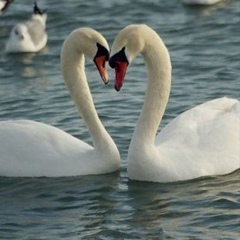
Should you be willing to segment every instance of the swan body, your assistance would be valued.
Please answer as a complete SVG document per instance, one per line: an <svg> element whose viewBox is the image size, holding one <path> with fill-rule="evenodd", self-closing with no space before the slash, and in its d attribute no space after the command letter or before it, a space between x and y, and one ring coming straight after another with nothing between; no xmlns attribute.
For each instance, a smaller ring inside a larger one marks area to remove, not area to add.
<svg viewBox="0 0 240 240"><path fill-rule="evenodd" d="M193 5L212 5L217 3L221 1L222 0L182 0L184 4Z"/></svg>
<svg viewBox="0 0 240 240"><path fill-rule="evenodd" d="M0 122L0 176L17 177L39 177L43 176L50 177L57 177L96 174L103 174L115 171L119 168L120 158L118 150L114 142L105 129L100 120L95 109L87 81L84 69L84 55L89 58L93 59L100 73L104 82L108 82L105 62L108 58L109 50L108 45L105 39L101 34L90 28L81 28L72 32L63 44L61 55L62 72L64 77L65 83L69 90L73 100L89 131L93 142L93 146L86 143L55 127L45 124L28 120L4 121Z"/></svg>
<svg viewBox="0 0 240 240"><path fill-rule="evenodd" d="M146 25L130 25L122 30L115 39L111 50L112 54L109 62L110 66L115 68L116 72L116 79L115 88L119 91L122 85L127 67L136 56L141 53L146 63L148 74L148 83L143 108L138 121L129 147L128 156L128 175L130 179L138 180L160 182L166 182L181 181L205 176L226 174L232 172L240 167L240 104L238 100L227 98L225 97L209 101L195 107L181 114L171 122L155 137L166 107L169 97L171 82L171 66L170 57L167 49L158 34Z"/></svg>
<svg viewBox="0 0 240 240"><path fill-rule="evenodd" d="M29 21L15 25L11 31L9 38L6 45L6 49L5 49L7 53L14 53L33 52L37 52L44 48L46 46L48 37L46 31L46 25L47 15L45 11L41 11L36 4L35 2L34 5L34 10L32 16L32 17Z"/></svg>

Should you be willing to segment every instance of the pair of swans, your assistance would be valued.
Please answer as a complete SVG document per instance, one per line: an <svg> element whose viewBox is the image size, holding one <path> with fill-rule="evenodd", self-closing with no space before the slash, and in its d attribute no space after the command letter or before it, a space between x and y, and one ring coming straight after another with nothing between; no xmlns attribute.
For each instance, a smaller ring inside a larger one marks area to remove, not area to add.
<svg viewBox="0 0 240 240"><path fill-rule="evenodd" d="M128 159L128 174L131 179L147 181L163 182L180 181L210 175L227 174L239 168L240 149L239 124L240 104L237 100L225 98L216 99L197 106L181 114L165 127L155 139L156 133L168 101L171 83L171 64L168 51L158 34L146 25L131 25L121 30L115 39L111 50L112 55L109 61L110 66L116 69L115 89L119 91L123 83L127 67L138 54L142 54L148 70L148 83L144 105L129 148ZM84 56L93 59L103 81L108 83L108 77L105 64L109 56L109 47L103 36L91 28L81 28L72 32L64 42L61 53L61 63L63 76L67 87L90 133L93 143L93 147L59 129L45 124L27 120L11 121L4 121L0 123L0 176L20 176L37 177L42 176L53 177L109 173L118 170L120 163L120 157L118 149L102 124L95 109L84 70Z"/></svg>

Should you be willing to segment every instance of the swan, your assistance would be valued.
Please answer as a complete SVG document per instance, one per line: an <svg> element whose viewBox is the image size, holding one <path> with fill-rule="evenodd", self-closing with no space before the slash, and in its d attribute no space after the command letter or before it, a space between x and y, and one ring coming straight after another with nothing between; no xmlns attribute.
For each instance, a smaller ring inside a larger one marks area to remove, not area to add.
<svg viewBox="0 0 240 240"><path fill-rule="evenodd" d="M109 48L105 39L101 34L90 28L80 28L73 31L67 38L63 44L61 54L61 59L62 73L67 87L70 92L72 98L90 133L93 142L93 146L86 143L55 127L42 123L29 120L12 120L0 122L0 176L19 177L56 177L110 173L119 169L120 159L119 152L114 142L105 129L100 120L96 111L86 78L84 67L84 55L89 58L93 59L104 82L108 83L108 77L105 63L109 56Z"/></svg>
<svg viewBox="0 0 240 240"><path fill-rule="evenodd" d="M14 0L0 0L0 15L3 13L12 2Z"/></svg>
<svg viewBox="0 0 240 240"><path fill-rule="evenodd" d="M12 29L8 40L6 44L6 50L5 48L6 53L14 53L33 52L37 52L44 48L46 46L48 37L45 29L46 27L46 23L47 17L46 10L40 10L36 2L34 4L32 18L26 22L15 25Z"/></svg>
<svg viewBox="0 0 240 240"><path fill-rule="evenodd" d="M222 0L182 0L184 4L193 5L212 5L217 3L221 1Z"/></svg>
<svg viewBox="0 0 240 240"><path fill-rule="evenodd" d="M196 178L204 176L227 174L239 168L240 162L240 104L238 100L228 98L224 97L206 102L195 107L181 114L172 121L155 137L169 98L171 83L171 66L170 57L167 49L163 42L157 33L149 27L145 25L130 25L119 32L113 43L111 50L111 56L109 62L110 66L115 69L115 88L118 92L122 86L127 67L138 54L141 53L146 63L148 75L148 83L143 107L132 138L130 144L128 152L128 165L127 169L129 178L135 180L159 182L167 182L182 181Z"/></svg>

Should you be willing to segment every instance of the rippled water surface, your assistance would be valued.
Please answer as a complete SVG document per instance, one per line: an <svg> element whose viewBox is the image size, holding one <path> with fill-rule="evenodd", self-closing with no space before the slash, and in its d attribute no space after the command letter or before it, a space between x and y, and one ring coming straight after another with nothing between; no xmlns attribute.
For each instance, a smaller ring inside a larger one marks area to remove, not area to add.
<svg viewBox="0 0 240 240"><path fill-rule="evenodd" d="M126 81L120 93L116 93L113 87L113 81L107 86L103 85L91 61L87 61L86 69L97 110L105 126L117 144L121 153L122 161L119 172L107 175L49 179L45 178L0 178L0 239L239 239L240 203L239 170L227 176L212 177L178 183L165 184L130 181L127 177L126 166L127 150L137 118L141 108L146 82L146 73L143 61L139 56L128 70ZM240 31L240 2L236 0L223 1L213 7L185 7L180 0L122 1L111 0L81 1L76 0L60 1L39 1L39 5L48 8L47 28L49 39L47 47L39 54L5 55L4 48L7 38L13 25L28 18L31 11L30 0L15 1L0 18L0 119L30 119L47 123L56 126L85 141L91 142L87 131L77 113L63 82L60 69L59 56L62 42L73 29L85 26L90 26L100 31L111 44L115 36L121 28L131 23L146 23L156 30L162 37L170 52L173 69L172 89L169 103L160 129L180 113L198 104L214 98L226 96L240 99ZM114 77L113 72L109 69L110 77Z"/></svg>

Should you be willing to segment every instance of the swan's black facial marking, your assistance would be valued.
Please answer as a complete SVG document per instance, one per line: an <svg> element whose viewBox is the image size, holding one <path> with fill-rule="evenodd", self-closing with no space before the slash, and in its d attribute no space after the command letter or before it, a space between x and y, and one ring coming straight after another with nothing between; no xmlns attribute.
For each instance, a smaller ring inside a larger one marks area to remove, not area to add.
<svg viewBox="0 0 240 240"><path fill-rule="evenodd" d="M102 44L97 43L97 49L98 49L96 54L94 58L94 59L98 57L105 56L106 57L106 61L110 60L109 59L109 52L106 48L101 45Z"/></svg>
<svg viewBox="0 0 240 240"><path fill-rule="evenodd" d="M129 63L126 56L125 51L125 47L123 47L120 51L112 56L109 61L109 64L111 68L115 68L116 67L116 63L119 62L123 62L127 63L128 66Z"/></svg>
<svg viewBox="0 0 240 240"><path fill-rule="evenodd" d="M108 75L106 65L106 61L110 60L109 59L109 51L104 47L101 44L97 43L97 52L93 60L97 68L102 79L105 84L107 84L109 80L108 79Z"/></svg>
<svg viewBox="0 0 240 240"><path fill-rule="evenodd" d="M120 90L123 84L127 68L129 64L128 60L125 53L125 47L123 47L119 52L115 54L110 58L109 63L110 67L115 69L115 88L118 92Z"/></svg>

